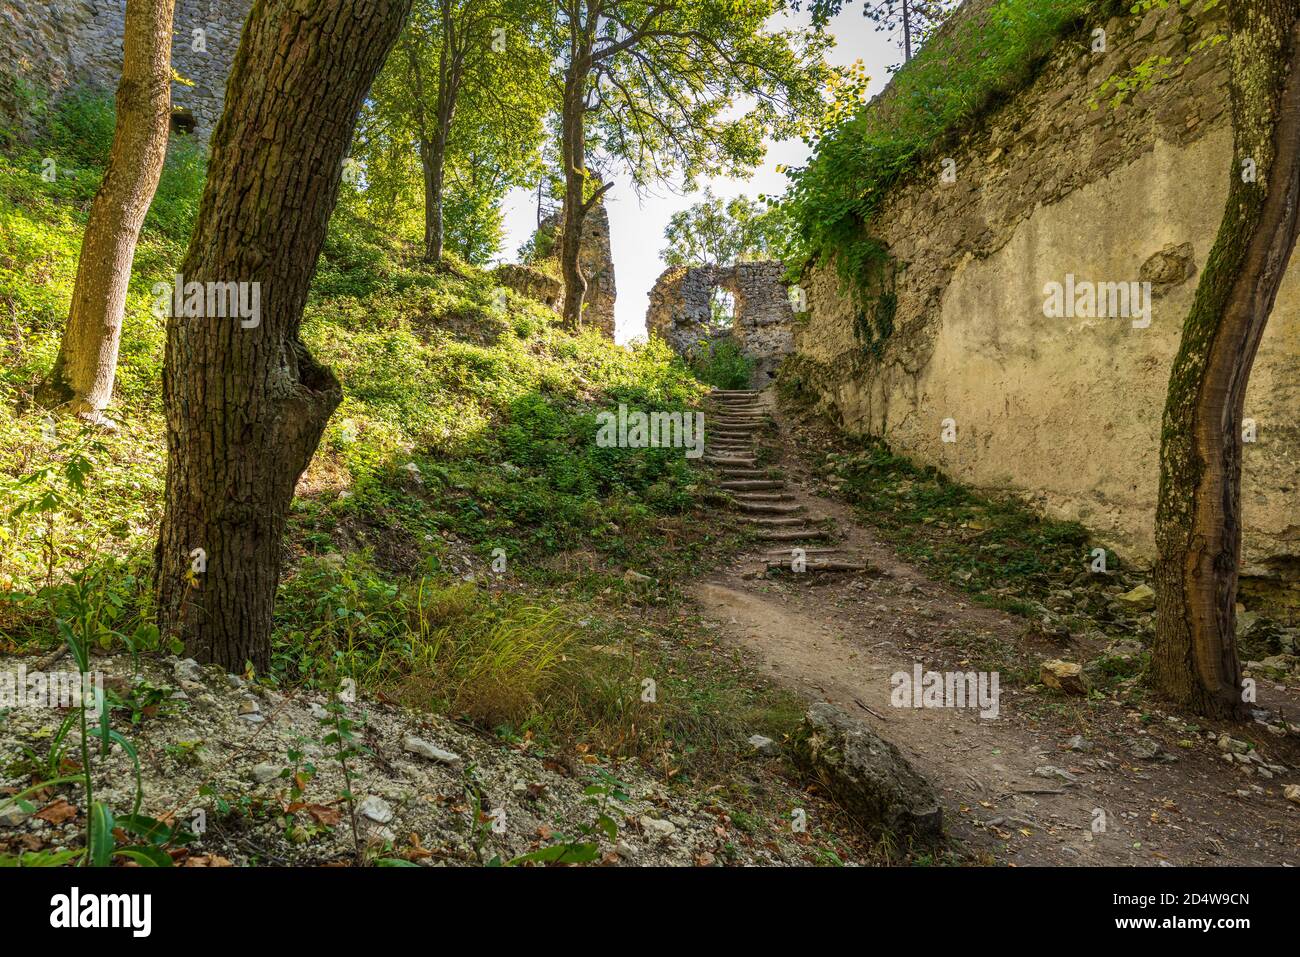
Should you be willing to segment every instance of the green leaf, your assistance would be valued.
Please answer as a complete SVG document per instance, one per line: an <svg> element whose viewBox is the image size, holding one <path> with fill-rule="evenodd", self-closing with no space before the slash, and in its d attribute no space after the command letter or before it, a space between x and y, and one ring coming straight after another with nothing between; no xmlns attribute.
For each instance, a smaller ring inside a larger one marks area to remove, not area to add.
<svg viewBox="0 0 1300 957"><path fill-rule="evenodd" d="M173 867L174 863L169 855L164 851L157 847L138 845L116 850L114 855L128 858L145 867Z"/></svg>
<svg viewBox="0 0 1300 957"><path fill-rule="evenodd" d="M616 841L618 834L618 825L616 821L607 814L601 814L598 819L598 824L610 841Z"/></svg>
<svg viewBox="0 0 1300 957"><path fill-rule="evenodd" d="M81 856L82 851L78 849L69 850L29 852L16 857L11 855L0 855L0 868L9 867L60 867Z"/></svg>
<svg viewBox="0 0 1300 957"><path fill-rule="evenodd" d="M105 867L109 865L115 849L115 839L112 832L114 827L114 818L110 809L101 802L96 801L92 806L89 823L89 846L91 862L94 866Z"/></svg>
<svg viewBox="0 0 1300 957"><path fill-rule="evenodd" d="M136 813L119 819L117 823L124 831L142 839L152 845L160 846L167 843L175 833L175 829L154 818Z"/></svg>
<svg viewBox="0 0 1300 957"><path fill-rule="evenodd" d="M526 863L588 863L597 859L599 855L599 849L596 843L568 843L552 845L517 857L508 862L508 867Z"/></svg>
<svg viewBox="0 0 1300 957"><path fill-rule="evenodd" d="M396 858L379 858L374 861L375 866L382 867L418 867L419 865L407 860Z"/></svg>

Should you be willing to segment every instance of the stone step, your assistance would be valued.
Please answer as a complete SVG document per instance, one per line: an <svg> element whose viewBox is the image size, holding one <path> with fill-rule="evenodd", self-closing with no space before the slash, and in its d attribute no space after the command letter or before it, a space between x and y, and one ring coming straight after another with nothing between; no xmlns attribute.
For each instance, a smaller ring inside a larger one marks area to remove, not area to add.
<svg viewBox="0 0 1300 957"><path fill-rule="evenodd" d="M771 514L791 514L804 511L804 506L800 504L764 503L756 503L736 502L736 507L745 512Z"/></svg>
<svg viewBox="0 0 1300 957"><path fill-rule="evenodd" d="M806 555L829 555L842 553L844 549L837 547L811 547L800 549ZM781 556L792 557L793 552L793 548L785 548L783 549L774 549L768 550L765 554L769 556Z"/></svg>
<svg viewBox="0 0 1300 957"><path fill-rule="evenodd" d="M766 474L765 470L755 468L751 469L743 468L724 468L722 472L725 479L742 479L761 480L765 478Z"/></svg>
<svg viewBox="0 0 1300 957"><path fill-rule="evenodd" d="M763 532L760 537L769 541L827 540L830 536L826 530L801 528L788 530L780 529L775 529Z"/></svg>
<svg viewBox="0 0 1300 957"><path fill-rule="evenodd" d="M722 481L719 485L721 489L734 491L745 490L772 490L784 488L786 483L781 479L759 479L737 478Z"/></svg>
<svg viewBox="0 0 1300 957"><path fill-rule="evenodd" d="M778 517L755 515L744 515L743 518L747 523L761 527L792 527L801 526L806 519L799 517Z"/></svg>
<svg viewBox="0 0 1300 957"><path fill-rule="evenodd" d="M737 501L760 502L766 502L789 501L793 500L794 495L788 492L736 492L732 497Z"/></svg>
<svg viewBox="0 0 1300 957"><path fill-rule="evenodd" d="M810 561L805 563L804 572L839 572L866 571L870 570L868 565L845 561L828 560L824 561ZM770 570L778 568L794 571L790 568L791 562L767 561L767 565Z"/></svg>
<svg viewBox="0 0 1300 957"><path fill-rule="evenodd" d="M752 468L756 466L756 462L753 458L723 457L719 456L705 455L702 460L707 464L722 466L730 466L746 468Z"/></svg>

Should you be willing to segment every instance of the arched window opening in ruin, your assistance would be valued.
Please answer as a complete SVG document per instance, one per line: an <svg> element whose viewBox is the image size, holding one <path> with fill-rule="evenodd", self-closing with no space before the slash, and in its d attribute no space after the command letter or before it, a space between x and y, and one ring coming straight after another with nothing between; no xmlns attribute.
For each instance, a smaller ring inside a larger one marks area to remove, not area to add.
<svg viewBox="0 0 1300 957"><path fill-rule="evenodd" d="M194 135L197 127L197 121L192 112L184 107L174 107L170 120L170 132Z"/></svg>
<svg viewBox="0 0 1300 957"><path fill-rule="evenodd" d="M734 323L736 312L735 294L720 287L714 287L711 298L711 320L714 326L730 329Z"/></svg>

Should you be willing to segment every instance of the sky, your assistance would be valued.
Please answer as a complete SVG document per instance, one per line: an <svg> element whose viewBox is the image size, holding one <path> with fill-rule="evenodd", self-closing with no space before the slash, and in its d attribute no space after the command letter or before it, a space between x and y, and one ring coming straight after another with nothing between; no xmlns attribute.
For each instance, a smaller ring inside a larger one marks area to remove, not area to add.
<svg viewBox="0 0 1300 957"><path fill-rule="evenodd" d="M605 203L609 217L616 286L616 341L626 343L644 335L649 291L665 267L659 253L665 244L664 231L672 214L699 201L706 186L724 200L742 194L754 197L761 193L778 194L785 191L787 176L775 172L778 165L803 165L809 150L800 140L770 141L764 161L749 179L720 178L700 179L698 191L682 195L661 184L638 198L626 173L615 173L615 186L606 194ZM826 58L833 63L846 66L861 58L871 79L869 95L877 94L889 79L888 67L902 62L902 37L876 31L874 24L862 16L860 4L850 3L828 26L837 43ZM505 199L506 239L499 259L504 262L517 260L517 250L535 231L537 210L535 190L514 190ZM807 13L774 17L773 27L808 24Z"/></svg>

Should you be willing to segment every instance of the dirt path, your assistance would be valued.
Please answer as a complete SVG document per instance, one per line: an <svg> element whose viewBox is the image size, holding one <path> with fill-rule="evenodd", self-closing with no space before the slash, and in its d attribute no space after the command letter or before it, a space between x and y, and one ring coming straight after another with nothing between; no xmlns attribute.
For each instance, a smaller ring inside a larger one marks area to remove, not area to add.
<svg viewBox="0 0 1300 957"><path fill-rule="evenodd" d="M813 491L816 483L790 446L771 392L712 395L706 460L719 471L719 484L734 494L742 520L758 525L768 543L697 586L693 596L705 615L718 621L723 634L749 652L761 668L812 701L826 700L869 724L903 751L940 793L949 832L973 859L1021 864L1300 864L1300 807L1284 799L1282 786L1299 781L1300 750L1295 737L1277 738L1260 725L1228 728L1234 738L1254 743L1266 764L1238 768L1215 743L1220 727L1189 730L1180 717L1130 709L1118 700L1098 702L1001 685L996 719L971 708L891 707L891 676L897 672L973 670L968 649L1006 641L1043 659L1087 654L1026 636L1025 621L981 606L896 558L842 502ZM1293 687L1270 703L1293 715L1300 711Z"/></svg>

